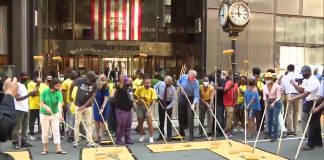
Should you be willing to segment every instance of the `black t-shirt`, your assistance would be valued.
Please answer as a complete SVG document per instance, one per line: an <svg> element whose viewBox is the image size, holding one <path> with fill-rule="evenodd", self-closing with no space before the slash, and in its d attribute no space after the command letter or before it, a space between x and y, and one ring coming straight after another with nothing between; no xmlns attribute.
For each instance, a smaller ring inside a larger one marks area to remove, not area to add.
<svg viewBox="0 0 324 160"><path fill-rule="evenodd" d="M87 80L84 78L80 78L78 79L77 79L73 82L78 88L76 96L75 105L79 107L83 105L87 102L88 99L90 99L94 91L95 93L96 89L96 83L88 84L87 85Z"/></svg>
<svg viewBox="0 0 324 160"><path fill-rule="evenodd" d="M115 97L114 96L115 100L115 107L122 110L129 111L130 111L133 106L132 89L126 88L127 87L120 88L117 84L116 88Z"/></svg>
<svg viewBox="0 0 324 160"><path fill-rule="evenodd" d="M223 104L223 98L224 92L223 90L219 91L221 90L217 90L217 104ZM217 78L218 87L220 87L224 88L226 83L226 80L221 78ZM213 75L211 75L208 77L210 82L215 82L215 76Z"/></svg>

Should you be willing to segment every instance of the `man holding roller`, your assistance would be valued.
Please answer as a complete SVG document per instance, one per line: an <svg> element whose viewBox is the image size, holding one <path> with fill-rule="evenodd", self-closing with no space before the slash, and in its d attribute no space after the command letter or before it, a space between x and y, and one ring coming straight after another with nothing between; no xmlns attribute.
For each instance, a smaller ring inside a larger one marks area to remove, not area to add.
<svg viewBox="0 0 324 160"><path fill-rule="evenodd" d="M185 131L184 133L186 119L187 119L189 127L189 136L188 140L193 142L194 138L194 129L193 131L194 125L194 115L193 111L199 106L200 97L198 80L196 79L197 73L195 70L190 70L188 74L185 74L181 76L177 83L179 87L182 87L179 92L180 93L178 101L178 107L179 127L179 131L181 136L185 136ZM186 97L187 94L190 104L188 101ZM191 102L191 107L190 105Z"/></svg>

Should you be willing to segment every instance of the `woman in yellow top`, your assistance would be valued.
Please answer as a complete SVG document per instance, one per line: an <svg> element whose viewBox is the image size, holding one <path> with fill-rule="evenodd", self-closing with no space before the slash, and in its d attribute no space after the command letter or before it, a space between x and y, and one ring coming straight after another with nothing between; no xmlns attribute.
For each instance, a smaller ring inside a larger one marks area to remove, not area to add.
<svg viewBox="0 0 324 160"><path fill-rule="evenodd" d="M235 124L234 131L235 133L239 132L241 133L245 130L243 129L244 127L244 110L245 106L244 99L244 94L246 90L246 82L247 78L245 76L241 76L240 79L239 83L238 96L237 105L235 115L236 113L235 120Z"/></svg>
<svg viewBox="0 0 324 160"><path fill-rule="evenodd" d="M212 134L213 122L213 117L211 111L215 110L214 109L213 107L214 107L213 103L214 101L214 97L215 91L213 86L209 84L209 80L208 77L204 77L203 80L203 85L200 85L199 90L200 94L200 98L199 119L203 126L204 124L206 111L207 113L207 126L208 126L207 130L207 134L210 135ZM199 138L203 137L203 131L201 127L199 127L199 135L196 137Z"/></svg>
<svg viewBox="0 0 324 160"><path fill-rule="evenodd" d="M155 90L152 88L151 87L151 80L149 77L145 77L147 78L144 78L144 86L141 86L137 88L134 94L134 98L137 100L138 100L137 108L136 109L138 121L138 125L141 137L140 137L139 141L142 142L144 141L144 131L143 124L145 120L146 119L149 130L150 137L149 141L150 143L154 143L153 136L153 131L152 118L146 107L151 108L152 105L153 107L157 99L157 95Z"/></svg>

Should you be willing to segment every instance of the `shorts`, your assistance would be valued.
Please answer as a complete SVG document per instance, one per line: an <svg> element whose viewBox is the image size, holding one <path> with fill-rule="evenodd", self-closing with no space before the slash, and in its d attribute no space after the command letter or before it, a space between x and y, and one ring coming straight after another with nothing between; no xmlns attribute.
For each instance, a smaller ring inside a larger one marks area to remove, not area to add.
<svg viewBox="0 0 324 160"><path fill-rule="evenodd" d="M145 106L137 105L136 111L137 115L137 118L146 118L148 111L146 107Z"/></svg>
<svg viewBox="0 0 324 160"><path fill-rule="evenodd" d="M250 119L252 119L256 118L259 113L259 111L250 109L247 110L248 114L247 112L248 116L246 116Z"/></svg>
<svg viewBox="0 0 324 160"><path fill-rule="evenodd" d="M237 109L240 110L244 110L245 106L245 104L243 103L241 104L237 104Z"/></svg>

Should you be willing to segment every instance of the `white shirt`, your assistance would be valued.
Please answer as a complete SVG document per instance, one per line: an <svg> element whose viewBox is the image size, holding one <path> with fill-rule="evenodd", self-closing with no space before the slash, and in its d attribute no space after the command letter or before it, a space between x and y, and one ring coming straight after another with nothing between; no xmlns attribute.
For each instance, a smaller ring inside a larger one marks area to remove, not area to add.
<svg viewBox="0 0 324 160"><path fill-rule="evenodd" d="M15 110L24 111L22 112L27 112L29 111L28 98L25 99L21 101L16 101L16 98L15 101ZM20 83L19 81L18 84L18 97L22 97L27 95L28 93L27 89L25 85Z"/></svg>
<svg viewBox="0 0 324 160"><path fill-rule="evenodd" d="M281 86L282 88L280 89L284 90L285 94L287 94L291 93L295 94L299 93L297 91L290 83L291 80L296 81L294 80L298 77L297 76L296 74L292 72L288 72L288 74L283 76L281 80Z"/></svg>
<svg viewBox="0 0 324 160"><path fill-rule="evenodd" d="M304 79L302 84L301 87L303 87L305 90L305 92L310 92L310 94L306 97L306 101L309 101L317 99L317 95L321 85L317 78L315 77L317 76L311 75L309 79Z"/></svg>

